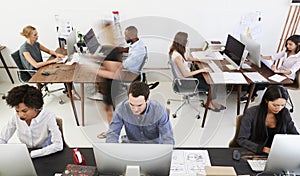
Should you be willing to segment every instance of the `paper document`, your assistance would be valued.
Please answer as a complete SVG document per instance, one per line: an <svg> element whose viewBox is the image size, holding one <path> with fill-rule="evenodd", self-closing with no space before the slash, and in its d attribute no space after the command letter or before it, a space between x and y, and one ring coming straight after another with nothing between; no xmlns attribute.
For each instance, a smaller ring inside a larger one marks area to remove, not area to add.
<svg viewBox="0 0 300 176"><path fill-rule="evenodd" d="M204 166L211 166L209 155L207 150L173 150L171 166L170 171L170 176L197 176L198 172L200 174L205 174Z"/></svg>
<svg viewBox="0 0 300 176"><path fill-rule="evenodd" d="M269 77L269 79L275 81L276 82L280 82L287 78L287 77L277 74L273 74L275 75Z"/></svg>
<svg viewBox="0 0 300 176"><path fill-rule="evenodd" d="M248 83L242 73L238 72L223 72L219 73L209 73L215 85L216 84L248 84Z"/></svg>
<svg viewBox="0 0 300 176"><path fill-rule="evenodd" d="M243 74L247 77L253 82L256 83L260 83L269 82L268 80L259 73L257 72L244 72Z"/></svg>

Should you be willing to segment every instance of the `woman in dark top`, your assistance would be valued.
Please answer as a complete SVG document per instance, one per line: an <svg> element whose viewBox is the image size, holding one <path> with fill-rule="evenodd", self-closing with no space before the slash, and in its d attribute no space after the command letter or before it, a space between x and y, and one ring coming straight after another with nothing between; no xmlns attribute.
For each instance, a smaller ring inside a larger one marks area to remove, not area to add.
<svg viewBox="0 0 300 176"><path fill-rule="evenodd" d="M289 97L287 90L283 87L278 85L269 86L264 94L260 105L249 108L246 111L241 122L240 129L237 141L240 146L245 148L251 151L259 154L264 153L269 153L272 143L275 134L299 134L296 128L288 110L285 106L287 101Z"/></svg>

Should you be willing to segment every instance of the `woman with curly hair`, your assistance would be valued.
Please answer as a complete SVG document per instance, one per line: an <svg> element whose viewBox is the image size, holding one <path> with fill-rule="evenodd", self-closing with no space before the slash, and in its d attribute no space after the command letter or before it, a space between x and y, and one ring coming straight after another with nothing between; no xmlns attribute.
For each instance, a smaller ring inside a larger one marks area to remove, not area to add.
<svg viewBox="0 0 300 176"><path fill-rule="evenodd" d="M56 114L49 112L43 108L44 101L43 100L42 93L36 88L32 86L27 85L23 85L12 88L8 93L6 100L7 104L16 110L12 117L8 122L3 128L0 135L0 144L6 144L16 131L19 141L27 145L28 148L32 149L30 155L32 158L39 157L51 154L63 150L63 142L62 135L56 122Z"/></svg>

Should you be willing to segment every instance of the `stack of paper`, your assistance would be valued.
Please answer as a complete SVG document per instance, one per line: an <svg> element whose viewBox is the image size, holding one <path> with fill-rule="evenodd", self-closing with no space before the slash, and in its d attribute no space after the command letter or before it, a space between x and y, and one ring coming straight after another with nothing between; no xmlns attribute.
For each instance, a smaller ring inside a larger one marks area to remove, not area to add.
<svg viewBox="0 0 300 176"><path fill-rule="evenodd" d="M269 82L268 80L259 73L257 72L244 72L243 74L249 78L252 82L256 83L260 83Z"/></svg>

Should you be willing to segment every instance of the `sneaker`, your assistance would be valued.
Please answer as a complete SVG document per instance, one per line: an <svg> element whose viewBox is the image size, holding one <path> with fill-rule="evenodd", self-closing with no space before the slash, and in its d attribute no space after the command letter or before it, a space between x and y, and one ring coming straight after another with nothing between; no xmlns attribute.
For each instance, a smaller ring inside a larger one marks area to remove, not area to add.
<svg viewBox="0 0 300 176"><path fill-rule="evenodd" d="M96 136L101 139L102 139L106 138L107 134L106 130L105 132L102 132L98 135Z"/></svg>
<svg viewBox="0 0 300 176"><path fill-rule="evenodd" d="M98 101L102 101L103 99L103 95L100 93L96 93L91 96L87 98L89 98L89 99Z"/></svg>

